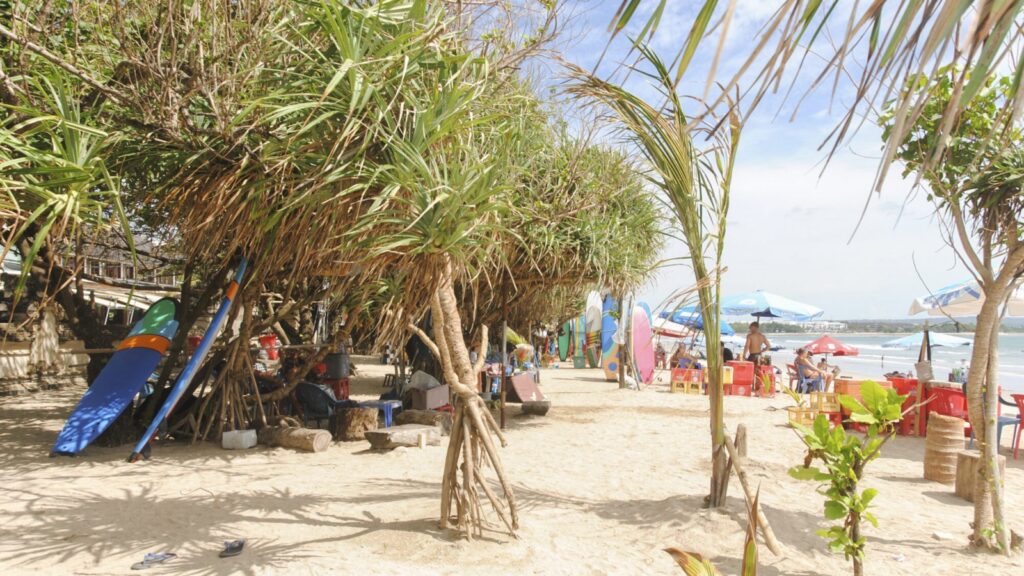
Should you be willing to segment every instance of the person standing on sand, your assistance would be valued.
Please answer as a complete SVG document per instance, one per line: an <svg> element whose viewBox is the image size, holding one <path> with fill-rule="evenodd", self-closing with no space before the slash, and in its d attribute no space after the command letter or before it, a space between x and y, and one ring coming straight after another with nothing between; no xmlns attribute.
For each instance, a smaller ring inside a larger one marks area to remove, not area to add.
<svg viewBox="0 0 1024 576"><path fill-rule="evenodd" d="M667 352L663 344L659 341L656 346L655 352L656 358L656 365L661 368L664 369L666 365L667 357Z"/></svg>
<svg viewBox="0 0 1024 576"><path fill-rule="evenodd" d="M764 334L759 331L759 323L755 321L749 324L749 329L742 352L742 356L746 361L757 362L761 354L771 349L771 343Z"/></svg>

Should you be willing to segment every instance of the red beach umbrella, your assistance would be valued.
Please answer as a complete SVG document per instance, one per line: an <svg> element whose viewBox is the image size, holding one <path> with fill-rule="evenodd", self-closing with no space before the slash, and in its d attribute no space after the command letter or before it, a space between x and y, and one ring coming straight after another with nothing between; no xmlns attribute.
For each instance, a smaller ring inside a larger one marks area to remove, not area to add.
<svg viewBox="0 0 1024 576"><path fill-rule="evenodd" d="M855 356L859 354L859 350L855 347L843 343L827 335L825 335L803 346L812 354L829 354L837 356Z"/></svg>

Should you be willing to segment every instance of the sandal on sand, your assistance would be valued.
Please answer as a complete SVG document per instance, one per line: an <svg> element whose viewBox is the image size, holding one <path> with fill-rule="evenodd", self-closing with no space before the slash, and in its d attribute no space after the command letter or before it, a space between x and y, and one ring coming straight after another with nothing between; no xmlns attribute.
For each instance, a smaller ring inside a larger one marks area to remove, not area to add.
<svg viewBox="0 0 1024 576"><path fill-rule="evenodd" d="M176 558L176 554L172 553L149 553L144 556L144 560L136 563L131 566L131 570L143 570L147 569L171 559Z"/></svg>
<svg viewBox="0 0 1024 576"><path fill-rule="evenodd" d="M240 540L228 541L225 542L225 548L219 553L219 557L224 558L235 556L239 555L242 551L246 541L245 539L238 539Z"/></svg>

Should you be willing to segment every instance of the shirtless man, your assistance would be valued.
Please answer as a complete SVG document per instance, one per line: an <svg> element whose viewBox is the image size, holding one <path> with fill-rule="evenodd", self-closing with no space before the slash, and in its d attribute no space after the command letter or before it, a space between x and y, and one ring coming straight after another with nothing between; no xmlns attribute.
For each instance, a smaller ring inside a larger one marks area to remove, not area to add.
<svg viewBox="0 0 1024 576"><path fill-rule="evenodd" d="M749 324L749 328L742 354L743 358L747 361L756 363L762 353L772 348L770 342L759 330L759 326L758 322L753 322Z"/></svg>

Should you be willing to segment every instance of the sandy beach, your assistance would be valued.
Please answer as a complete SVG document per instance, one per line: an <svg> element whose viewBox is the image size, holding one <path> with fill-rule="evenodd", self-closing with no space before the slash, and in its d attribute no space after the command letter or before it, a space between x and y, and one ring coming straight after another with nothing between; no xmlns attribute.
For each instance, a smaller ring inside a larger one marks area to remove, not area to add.
<svg viewBox="0 0 1024 576"><path fill-rule="evenodd" d="M554 404L547 417L525 417L511 404L507 428L510 446L501 452L522 510L518 541L497 530L472 543L437 528L441 471L447 437L440 446L374 453L365 442L338 443L319 455L261 447L236 453L214 445L158 444L152 461L131 465L123 461L130 449L88 448L83 457L50 459L46 452L81 391L81 387L0 399L0 479L0 574L124 574L148 552L175 552L179 558L147 571L151 574L682 574L662 548L674 546L708 555L729 575L737 572L745 522L742 492L734 476L726 510L702 510L710 466L706 398L668 393L667 378L641 391L620 390L598 370L544 369L542 387ZM866 573L892 575L1023 574L1024 560L976 553L966 549L972 506L953 495L953 487L922 479L923 438L896 437L871 467L865 484L881 491L875 502L880 528L869 528ZM780 559L761 546L762 574L826 575L851 573L847 561L830 553L814 531L826 526L813 485L789 479L786 469L802 460L801 444L785 423L788 399L781 395L775 399L725 398L727 425L745 423L749 431L748 472L760 486L762 506L786 552ZM1024 531L1024 461L1008 458L1006 484L1011 527ZM385 366L364 366L352 389L356 399L378 394ZM218 559L223 540L247 538L247 549L237 558Z"/></svg>

